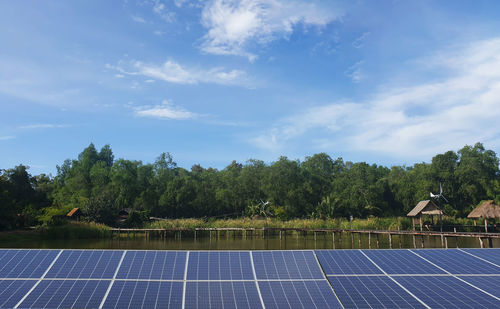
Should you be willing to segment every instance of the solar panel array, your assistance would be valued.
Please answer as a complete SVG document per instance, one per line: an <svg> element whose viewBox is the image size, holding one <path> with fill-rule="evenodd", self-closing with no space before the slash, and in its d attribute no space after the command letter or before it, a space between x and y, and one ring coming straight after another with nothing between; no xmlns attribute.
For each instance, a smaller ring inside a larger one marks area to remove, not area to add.
<svg viewBox="0 0 500 309"><path fill-rule="evenodd" d="M500 249L338 250L260 251L146 251L124 250L54 250L0 249L0 308L381 308L500 308Z"/></svg>

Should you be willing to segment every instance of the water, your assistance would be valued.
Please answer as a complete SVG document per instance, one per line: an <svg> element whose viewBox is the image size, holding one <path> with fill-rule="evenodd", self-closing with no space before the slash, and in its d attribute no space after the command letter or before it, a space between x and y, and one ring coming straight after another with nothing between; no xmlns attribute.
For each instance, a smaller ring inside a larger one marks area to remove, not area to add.
<svg viewBox="0 0 500 309"><path fill-rule="evenodd" d="M369 245L368 234L354 234L352 238L350 233L335 234L335 245L331 233L323 234L317 233L316 237L310 233L306 236L294 233L280 238L279 234L267 235L264 239L262 235L244 238L240 236L234 236L230 233L225 236L222 232L220 237L185 237L147 238L142 235L133 237L124 237L109 239L26 239L13 241L4 239L0 242L0 247L7 248L34 248L57 249L130 249L153 250L283 250L306 249L377 249L376 235L371 235L371 246ZM448 248L477 248L481 246L478 238L463 237L448 237ZM392 248L413 248L413 237L409 235L392 235ZM440 236L425 236L424 241L425 248L442 248ZM378 248L389 249L389 237L385 235L379 235L379 243ZM493 248L500 248L500 239L492 239ZM421 248L421 237L415 237L417 248ZM484 246L489 247L488 241L484 239Z"/></svg>

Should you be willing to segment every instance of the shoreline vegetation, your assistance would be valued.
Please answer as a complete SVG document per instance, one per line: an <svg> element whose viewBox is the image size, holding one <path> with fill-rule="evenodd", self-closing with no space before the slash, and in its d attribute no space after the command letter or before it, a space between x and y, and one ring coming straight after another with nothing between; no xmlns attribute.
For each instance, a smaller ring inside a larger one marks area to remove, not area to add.
<svg viewBox="0 0 500 309"><path fill-rule="evenodd" d="M352 223L352 229L407 230L411 228L411 220L405 216L420 201L429 199L429 193L439 194L435 201L446 214L444 225L470 229L473 221L464 217L483 200L500 201L500 161L494 151L485 149L481 142L471 146L465 146L457 152L451 151L434 156L430 163L417 163L412 166L395 166L389 167L363 162L354 163L341 158L333 159L326 153L315 154L302 160L291 160L283 156L271 163L253 159L240 163L234 161L223 169L205 168L197 164L189 170L178 166L169 153L163 153L152 163L115 158L109 144L98 150L92 143L80 153L77 159L67 159L57 170L56 176L42 174L33 176L28 172L29 167L22 165L9 169L0 169L0 231L18 230L35 227L30 235L51 238L107 237L111 233L109 227L138 228L299 228L319 229L324 228L350 229ZM12 234L0 232L0 237L21 237L27 233Z"/></svg>
<svg viewBox="0 0 500 309"><path fill-rule="evenodd" d="M156 221L143 225L144 229L167 229L183 228L187 229L202 228L287 228L310 229L351 229L351 224L353 230L412 230L411 219L406 217L396 217L380 218L372 217L364 219L355 219L351 222L344 218L331 219L327 220L321 219L296 219L284 221L275 218L261 219L242 218L232 219L218 219L208 220L192 218ZM74 222L70 221L63 224L47 226L40 226L29 229L6 231L0 232L0 243L2 240L29 239L91 239L108 238L112 237L111 231L112 227L97 223L91 222ZM451 217L443 217L443 225L448 226L452 226L471 227L473 222L471 219L459 219Z"/></svg>

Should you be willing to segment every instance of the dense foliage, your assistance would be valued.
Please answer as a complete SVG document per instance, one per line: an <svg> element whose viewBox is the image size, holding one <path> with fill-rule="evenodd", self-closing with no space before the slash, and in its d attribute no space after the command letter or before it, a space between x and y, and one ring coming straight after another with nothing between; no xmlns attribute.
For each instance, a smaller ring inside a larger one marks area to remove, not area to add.
<svg viewBox="0 0 500 309"><path fill-rule="evenodd" d="M193 165L190 171L177 166L169 152L161 154L154 163L150 164L122 159L116 160L109 145L104 146L99 152L92 143L74 160L66 160L61 166L57 166L57 176L53 177L45 175L31 176L24 165L0 171L0 229L7 229L40 223L51 224L73 207L82 209L88 220L111 225L115 224L119 210L129 208L136 212L129 220L131 225L139 225L142 218L149 216L174 218L209 217L271 216L280 219L302 218L307 217L317 218L385 216L397 216L406 214L419 200L428 199L430 191L438 193L441 182L449 203L442 205L448 215L464 216L483 199L500 199L500 183L499 160L494 152L486 149L479 143L473 146L465 146L457 152L450 151L435 156L430 163L418 163L411 167L397 166L391 168L363 163L346 162L341 158L333 159L324 153L316 154L301 161L281 157L271 165L259 160L250 160L243 164L234 161L222 170Z"/></svg>

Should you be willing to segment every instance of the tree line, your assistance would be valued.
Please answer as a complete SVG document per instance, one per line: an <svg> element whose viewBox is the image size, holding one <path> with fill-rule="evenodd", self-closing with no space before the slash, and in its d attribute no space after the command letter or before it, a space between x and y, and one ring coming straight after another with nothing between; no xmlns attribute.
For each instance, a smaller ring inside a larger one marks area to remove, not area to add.
<svg viewBox="0 0 500 309"><path fill-rule="evenodd" d="M418 201L429 198L429 192L438 193L440 182L449 203L442 205L446 215L465 216L482 200L490 199L500 200L500 183L499 160L494 151L485 149L481 142L472 146L465 146L457 152L450 151L434 156L430 163L418 163L411 166L398 166L388 167L362 162L355 163L338 158L334 159L325 153L316 154L299 161L282 157L271 163L253 159L243 163L234 161L222 170L194 165L188 170L178 166L169 153L163 153L152 163L122 159L115 160L111 147L107 145L98 150L92 143L80 153L77 159L67 160L57 168L57 176L43 174L32 176L28 171L28 167L20 165L10 169L0 170L0 230L39 224L49 224L72 208L80 208L88 220L113 225L120 210L128 208L143 215L163 218L210 217L273 216L282 219L313 217L317 218L385 216L401 216L410 211Z"/></svg>

